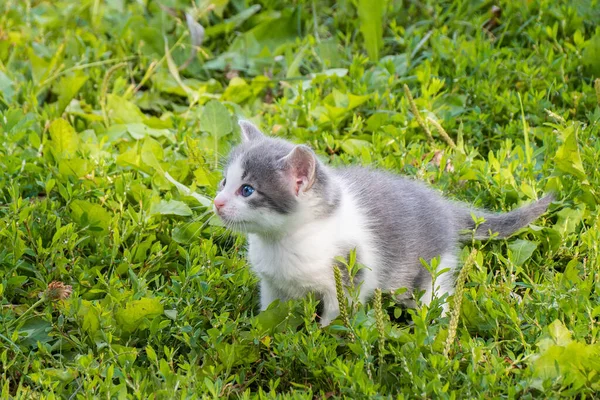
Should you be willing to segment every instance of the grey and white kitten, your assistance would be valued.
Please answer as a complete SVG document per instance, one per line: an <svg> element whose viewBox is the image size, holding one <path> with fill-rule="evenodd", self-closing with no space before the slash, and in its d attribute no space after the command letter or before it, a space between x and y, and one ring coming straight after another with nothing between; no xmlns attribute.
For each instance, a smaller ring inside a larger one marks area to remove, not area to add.
<svg viewBox="0 0 600 400"><path fill-rule="evenodd" d="M323 302L322 325L328 325L339 313L333 270L334 257L346 255L356 248L357 261L366 267L360 271L360 301L365 303L377 288L384 290L408 289L406 300L417 290L424 291L423 303L428 304L435 293L439 296L452 293L460 240L472 237L475 224L471 214L485 218L485 222L477 227L474 238L483 239L496 232L500 238L506 237L530 223L543 213L553 198L548 196L532 204L504 214L494 214L445 199L435 191L421 183L385 172L361 167L331 168L321 163L309 147L265 136L251 123L241 120L242 143L231 151L219 192L214 201L214 210L228 227L248 233L248 259L260 279L261 311L276 299L284 300L301 297L312 291ZM436 280L433 289L431 274L421 265L420 258L428 261L440 257L439 270L449 269Z"/></svg>

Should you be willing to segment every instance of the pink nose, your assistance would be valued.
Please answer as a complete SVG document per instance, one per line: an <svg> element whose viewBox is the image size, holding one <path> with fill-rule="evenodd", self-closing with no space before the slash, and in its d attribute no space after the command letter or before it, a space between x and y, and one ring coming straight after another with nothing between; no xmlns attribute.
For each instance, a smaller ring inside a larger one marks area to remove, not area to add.
<svg viewBox="0 0 600 400"><path fill-rule="evenodd" d="M224 198L217 196L214 200L214 204L217 211L220 211L221 208L225 206L226 203Z"/></svg>

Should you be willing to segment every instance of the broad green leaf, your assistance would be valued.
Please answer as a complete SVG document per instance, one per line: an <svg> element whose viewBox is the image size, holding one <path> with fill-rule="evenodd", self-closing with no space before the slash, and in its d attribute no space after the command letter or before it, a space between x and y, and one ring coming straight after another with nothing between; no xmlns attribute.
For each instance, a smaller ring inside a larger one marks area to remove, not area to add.
<svg viewBox="0 0 600 400"><path fill-rule="evenodd" d="M191 209L184 203L180 201L172 200L167 201L162 200L158 203L151 206L150 214L172 215L185 216L190 216L193 214Z"/></svg>
<svg viewBox="0 0 600 400"><path fill-rule="evenodd" d="M0 98L3 98L7 104L12 103L12 99L15 91L14 88L15 84L4 72L0 71Z"/></svg>
<svg viewBox="0 0 600 400"><path fill-rule="evenodd" d="M137 141L134 146L122 153L117 156L116 162L118 166L125 167L130 167L144 171L145 173L152 174L153 171L152 168L143 163L141 158L139 146Z"/></svg>
<svg viewBox="0 0 600 400"><path fill-rule="evenodd" d="M91 234L98 236L102 236L108 233L108 229L111 219L111 214L98 204L97 204L82 200L72 200L70 207L73 220L83 227L87 227Z"/></svg>
<svg viewBox="0 0 600 400"><path fill-rule="evenodd" d="M581 283L580 261L576 259L572 259L567 265L564 271L563 276L564 281L578 284Z"/></svg>
<svg viewBox="0 0 600 400"><path fill-rule="evenodd" d="M42 58L43 57L38 56L33 48L28 48L28 59L31 66L31 73L33 80L36 85L41 82L43 78L47 75L49 67L49 63Z"/></svg>
<svg viewBox="0 0 600 400"><path fill-rule="evenodd" d="M587 182L587 177L582 162L577 139L577 127L569 126L563 133L565 136L563 144L559 148L554 158L556 168L562 172L570 174L582 181Z"/></svg>
<svg viewBox="0 0 600 400"><path fill-rule="evenodd" d="M316 52L322 60L323 64L328 68L340 67L344 65L343 61L344 57L343 52L338 39L334 35L334 37L327 39L322 39L315 49Z"/></svg>
<svg viewBox="0 0 600 400"><path fill-rule="evenodd" d="M217 175L206 168L200 167L195 170L194 173L195 182L197 186L209 186L214 187L219 182Z"/></svg>
<svg viewBox="0 0 600 400"><path fill-rule="evenodd" d="M78 73L73 75L69 76L63 78L55 85L54 90L58 95L58 113L62 114L71 101L79 92L82 87L88 79L88 75L84 75L83 73Z"/></svg>
<svg viewBox="0 0 600 400"><path fill-rule="evenodd" d="M351 111L357 107L368 101L371 96L367 95L359 96L348 93L344 93L335 89L323 101L324 106L317 106L311 111L311 115L318 120L319 123L332 123L336 124L340 123L343 119L352 115Z"/></svg>
<svg viewBox="0 0 600 400"><path fill-rule="evenodd" d="M555 320L548 328L548 334L543 336L537 343L539 352L533 355L529 360L533 375L538 381L533 383L535 387L542 388L541 381L560 378L563 384L569 386L580 387L588 381L589 373L600 369L600 347L597 343L591 344L572 340L570 332L561 321Z"/></svg>
<svg viewBox="0 0 600 400"><path fill-rule="evenodd" d="M0 120L0 126L4 132L14 134L27 128L32 125L35 121L34 115L30 113L26 114L20 109L12 108L4 111Z"/></svg>
<svg viewBox="0 0 600 400"><path fill-rule="evenodd" d="M144 121L145 117L144 115L136 105L129 101L117 95L109 94L107 97L107 113L110 120L117 124L140 123Z"/></svg>
<svg viewBox="0 0 600 400"><path fill-rule="evenodd" d="M387 5L387 0L358 0L357 8L359 19L359 29L363 36L365 47L369 56L372 61L378 61L380 49L383 45L383 20Z"/></svg>
<svg viewBox="0 0 600 400"><path fill-rule="evenodd" d="M379 63L381 65L391 65L393 69L393 73L398 76L405 76L409 70L409 66L408 55L405 53L399 54L389 55L382 58Z"/></svg>
<svg viewBox="0 0 600 400"><path fill-rule="evenodd" d="M145 347L146 353L146 354L148 358L151 362L156 363L157 361L157 356L155 350L149 345Z"/></svg>
<svg viewBox="0 0 600 400"><path fill-rule="evenodd" d="M148 126L142 123L130 123L126 125L127 132L135 139L139 140L143 139L149 136L157 138L158 137L166 137L173 140L173 135L169 129L155 129Z"/></svg>
<svg viewBox="0 0 600 400"><path fill-rule="evenodd" d="M310 74L310 79L304 80L302 82L302 90L306 90L310 89L315 81L319 81L325 77L330 77L334 76L343 77L348 75L348 69L344 68L334 68L321 71L316 73Z"/></svg>
<svg viewBox="0 0 600 400"><path fill-rule="evenodd" d="M87 160L77 157L73 158L60 160L58 164L59 171L62 175L73 176L79 178L83 177L88 174L92 171L93 167Z"/></svg>
<svg viewBox="0 0 600 400"><path fill-rule="evenodd" d="M595 78L600 77L600 31L597 32L591 39L586 42L585 47L582 54L583 64L590 72Z"/></svg>
<svg viewBox="0 0 600 400"><path fill-rule="evenodd" d="M361 153L362 150L366 148L370 148L371 144L365 140L355 139L348 139L343 142L341 146L344 151L349 154L355 156Z"/></svg>
<svg viewBox="0 0 600 400"><path fill-rule="evenodd" d="M585 205L581 205L579 208L573 209L569 208L565 208L561 210L557 213L558 219L553 228L560 232L564 235L569 234L574 232L581 221L583 217L585 209Z"/></svg>
<svg viewBox="0 0 600 400"><path fill-rule="evenodd" d="M565 349L558 346L551 346L543 353L533 359L532 366L534 374L534 377L544 379L550 379L555 378L561 374L559 361L563 361L564 357Z"/></svg>
<svg viewBox="0 0 600 400"><path fill-rule="evenodd" d="M571 335L570 331L567 328L561 321L557 319L548 326L548 330L551 338L552 338L556 345L565 346L572 342Z"/></svg>
<svg viewBox="0 0 600 400"><path fill-rule="evenodd" d="M144 163L153 168L157 171L164 174L162 166L160 164L164 157L164 152L162 146L155 140L149 137L144 140L141 151L141 158Z"/></svg>
<svg viewBox="0 0 600 400"><path fill-rule="evenodd" d="M213 12L218 16L221 18L223 17L223 13L225 9L229 3L230 0L210 0L210 2L213 8Z"/></svg>
<svg viewBox="0 0 600 400"><path fill-rule="evenodd" d="M256 318L257 324L261 331L265 331L269 332L274 330L277 326L284 322L290 311L289 306L286 302L275 301L269 306L267 310L262 311Z"/></svg>
<svg viewBox="0 0 600 400"><path fill-rule="evenodd" d="M230 115L226 107L216 100L210 100L205 106L200 121L201 129L210 133L210 134L219 138L229 134L233 129Z"/></svg>
<svg viewBox="0 0 600 400"><path fill-rule="evenodd" d="M42 343L47 343L51 341L51 337L47 334L52 330L52 324L39 317L35 317L30 319L20 328L19 333L20 334L19 343L29 347L35 347L38 341Z"/></svg>
<svg viewBox="0 0 600 400"><path fill-rule="evenodd" d="M113 343L111 346L112 350L116 353L116 357L120 365L124 367L129 367L133 365L137 358L140 349L133 347L124 346Z"/></svg>
<svg viewBox="0 0 600 400"><path fill-rule="evenodd" d="M74 98L66 105L65 112L74 116L80 117L90 122L100 122L105 121L100 110L84 110L81 105L83 103Z"/></svg>
<svg viewBox="0 0 600 400"><path fill-rule="evenodd" d="M336 107L343 108L347 110L353 109L361 105L367 101L371 97L368 95L359 96L348 93L343 92L334 89L331 94L331 95L326 98L325 102Z"/></svg>
<svg viewBox="0 0 600 400"><path fill-rule="evenodd" d="M171 309L173 310L165 310L164 313L165 316L174 321L178 318L177 317L178 313L176 309Z"/></svg>
<svg viewBox="0 0 600 400"><path fill-rule="evenodd" d="M65 119L57 119L52 122L49 128L50 144L50 148L56 160L59 161L65 158L70 158L75 155L79 147L79 137L71 125Z"/></svg>
<svg viewBox="0 0 600 400"><path fill-rule="evenodd" d="M367 120L367 128L369 131L376 132L379 128L388 123L389 119L390 119L390 115L387 113L376 112L371 115Z"/></svg>
<svg viewBox="0 0 600 400"><path fill-rule="evenodd" d="M222 87L221 83L213 79L206 81L202 81L191 78L179 78L184 87L188 89L189 93L185 91L169 71L163 71L161 72L157 72L151 79L154 89L160 92L165 93L172 94L183 97L195 96L218 97L214 92L220 92ZM159 100L161 105L169 105L171 103L163 99L156 99Z"/></svg>
<svg viewBox="0 0 600 400"><path fill-rule="evenodd" d="M132 257L131 258L133 263L140 263L144 262L147 258L148 251L149 251L154 243L155 239L155 235L149 235L147 239L140 242L133 246L131 252Z"/></svg>
<svg viewBox="0 0 600 400"><path fill-rule="evenodd" d="M296 7L294 7L292 12L286 10L277 18L268 18L253 28L237 36L228 48L227 52L223 53L216 58L205 63L204 67L207 69L215 69L222 70L226 69L247 70L255 74L262 73L261 66L266 66L272 64L273 54L285 46L294 43L299 34L298 17ZM207 34L211 35L211 30L207 28Z"/></svg>
<svg viewBox="0 0 600 400"><path fill-rule="evenodd" d="M252 87L243 79L239 77L235 77L230 81L228 86L223 94L222 99L224 101L229 101L234 103L241 104L249 98L253 96ZM211 102L216 102L215 100L211 100Z"/></svg>
<svg viewBox="0 0 600 400"><path fill-rule="evenodd" d="M68 383L74 380L79 375L77 370L70 368L61 369L55 368L46 368L36 372L32 373L29 377L35 381L39 379L46 379L50 380L54 382L59 381L63 383Z"/></svg>
<svg viewBox="0 0 600 400"><path fill-rule="evenodd" d="M227 369L229 369L237 365L251 364L257 361L259 357L258 347L237 342L232 344L224 342L220 342L215 345L220 361Z"/></svg>
<svg viewBox="0 0 600 400"><path fill-rule="evenodd" d="M272 53L283 44L294 41L298 34L296 23L297 23L297 17L296 12L281 16L278 18L270 19L260 24L240 35L235 39L229 48L227 52L246 52L246 57L250 57L258 55L264 48L268 49Z"/></svg>
<svg viewBox="0 0 600 400"><path fill-rule="evenodd" d="M126 332L132 332L138 329L144 329L148 327L144 322L145 319L150 319L162 315L164 311L164 307L163 306L158 298L141 298L141 299L128 302L125 307L118 309L115 313L115 318L121 329Z"/></svg>
<svg viewBox="0 0 600 400"><path fill-rule="evenodd" d="M524 264L531 256L537 247L537 244L538 243L526 240L518 239L508 245L508 247L511 251L512 255L511 259L515 265L520 266Z"/></svg>
<svg viewBox="0 0 600 400"><path fill-rule="evenodd" d="M82 300L81 306L77 314L79 318L82 318L82 323L81 327L84 331L89 333L91 335L95 334L99 330L100 326L100 310L90 301L86 300Z"/></svg>
<svg viewBox="0 0 600 400"><path fill-rule="evenodd" d="M230 18L219 24L207 27L205 31L206 36L209 37L217 35L223 32L230 32L239 26L255 14L261 9L261 5L257 4L254 4ZM226 1L224 0L216 0L219 1Z"/></svg>
<svg viewBox="0 0 600 400"><path fill-rule="evenodd" d="M152 184L157 188L161 190L168 190L172 187L171 186L169 182L165 177L164 174L165 172L160 170L156 170L151 179L152 180Z"/></svg>

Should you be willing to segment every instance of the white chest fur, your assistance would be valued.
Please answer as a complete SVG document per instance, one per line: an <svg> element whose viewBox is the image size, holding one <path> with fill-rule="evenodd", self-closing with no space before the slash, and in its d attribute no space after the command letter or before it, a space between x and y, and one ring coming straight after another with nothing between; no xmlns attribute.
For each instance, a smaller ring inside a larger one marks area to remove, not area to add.
<svg viewBox="0 0 600 400"><path fill-rule="evenodd" d="M286 298L299 298L310 292L322 293L329 292L334 284L332 267L335 256L346 256L351 249L356 248L362 263L372 268L376 262L372 244L372 235L367 227L365 217L352 197L345 195L341 201L340 206L334 214L326 218L318 219L301 225L292 232L279 239L267 239L255 234L249 234L249 259L255 272Z"/></svg>

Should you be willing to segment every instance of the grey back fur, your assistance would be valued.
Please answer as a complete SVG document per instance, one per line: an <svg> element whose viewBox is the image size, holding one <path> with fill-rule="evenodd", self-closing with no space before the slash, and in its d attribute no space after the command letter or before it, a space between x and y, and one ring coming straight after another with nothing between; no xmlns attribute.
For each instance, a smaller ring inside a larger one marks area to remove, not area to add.
<svg viewBox="0 0 600 400"><path fill-rule="evenodd" d="M384 288L386 282L412 282L412 288L420 288L430 280L429 272L421 266L420 259L428 260L455 252L458 241L469 239L475 234L475 239L485 239L491 237L490 233L498 233L497 238L507 237L542 215L553 198L552 194L532 204L507 213L497 214L473 208L463 203L449 201L441 196L438 192L415 180L364 167L351 167L331 170L351 185L347 188L353 191L361 201L362 211L369 216L370 228L376 235L380 253L386 261L382 264L387 267L380 272L380 283ZM486 219L474 233L475 225L472 215Z"/></svg>

